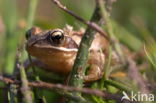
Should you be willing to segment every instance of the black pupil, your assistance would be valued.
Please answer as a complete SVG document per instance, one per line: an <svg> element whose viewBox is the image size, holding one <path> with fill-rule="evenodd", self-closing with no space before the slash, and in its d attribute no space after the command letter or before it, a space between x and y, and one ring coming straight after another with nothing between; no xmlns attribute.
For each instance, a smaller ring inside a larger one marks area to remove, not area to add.
<svg viewBox="0 0 156 103"><path fill-rule="evenodd" d="M62 36L60 35L56 35L51 38L56 39L58 40L62 38Z"/></svg>

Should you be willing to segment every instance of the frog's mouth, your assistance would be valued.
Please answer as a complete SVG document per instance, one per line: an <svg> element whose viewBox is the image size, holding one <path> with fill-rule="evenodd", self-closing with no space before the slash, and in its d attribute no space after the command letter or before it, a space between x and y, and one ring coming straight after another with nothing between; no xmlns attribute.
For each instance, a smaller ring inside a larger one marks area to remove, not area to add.
<svg viewBox="0 0 156 103"><path fill-rule="evenodd" d="M37 48L43 49L47 49L51 50L49 49L58 51L62 51L66 52L64 51L69 52L77 52L79 50L76 48L69 48L61 47L57 47L49 45L41 45L43 46L39 45L33 45Z"/></svg>
<svg viewBox="0 0 156 103"><path fill-rule="evenodd" d="M40 45L38 42L37 44L35 44L29 47L28 44L26 48L30 55L31 55L40 59L44 59L42 58L49 60L55 60L57 58L64 58L62 59L73 58L77 53L78 49L76 48L72 48L58 47L52 46L49 44L44 44Z"/></svg>

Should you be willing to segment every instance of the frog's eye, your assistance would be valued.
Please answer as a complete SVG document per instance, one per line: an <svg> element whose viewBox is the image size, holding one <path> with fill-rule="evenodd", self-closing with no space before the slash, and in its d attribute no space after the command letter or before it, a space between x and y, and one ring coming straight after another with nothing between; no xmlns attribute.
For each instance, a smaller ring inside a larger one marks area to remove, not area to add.
<svg viewBox="0 0 156 103"><path fill-rule="evenodd" d="M63 42L64 38L64 34L62 30L58 29L57 30L51 31L49 34L49 38L51 43L57 44L61 44Z"/></svg>
<svg viewBox="0 0 156 103"><path fill-rule="evenodd" d="M26 37L27 41L32 35L35 35L41 32L41 29L38 27L33 27L27 31L26 33Z"/></svg>

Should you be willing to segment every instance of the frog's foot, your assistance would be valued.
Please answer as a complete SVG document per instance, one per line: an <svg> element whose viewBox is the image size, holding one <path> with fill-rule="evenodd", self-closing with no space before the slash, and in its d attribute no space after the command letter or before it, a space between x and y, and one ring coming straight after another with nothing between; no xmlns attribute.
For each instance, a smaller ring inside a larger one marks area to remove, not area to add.
<svg viewBox="0 0 156 103"><path fill-rule="evenodd" d="M31 62L28 58L24 63L24 67L25 69L29 69L30 67L35 66L40 68L44 68L45 66L43 63L36 59L31 59Z"/></svg>
<svg viewBox="0 0 156 103"><path fill-rule="evenodd" d="M103 74L103 69L105 58L104 54L102 52L98 51L96 51L92 50L89 55L89 58L88 63L90 66L90 67L86 76L84 76L84 81L87 82L95 81L101 78Z"/></svg>
<svg viewBox="0 0 156 103"><path fill-rule="evenodd" d="M100 68L98 68L100 67L96 65L92 65L89 70L87 75L85 76L84 77L84 81L87 82L95 81L101 78L102 76L102 72Z"/></svg>

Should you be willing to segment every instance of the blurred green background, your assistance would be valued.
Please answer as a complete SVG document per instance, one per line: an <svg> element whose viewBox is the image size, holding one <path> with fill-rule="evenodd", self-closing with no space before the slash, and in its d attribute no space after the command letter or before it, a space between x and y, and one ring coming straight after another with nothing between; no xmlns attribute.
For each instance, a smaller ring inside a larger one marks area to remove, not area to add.
<svg viewBox="0 0 156 103"><path fill-rule="evenodd" d="M81 23L55 6L50 0L0 0L0 72L4 72L10 74L12 74L14 66L16 54L17 46L25 43L25 31L33 26L38 26L44 29L63 28L67 24L72 25L76 29L83 27L87 27ZM152 64L151 68L155 68L156 64L156 45L155 41L156 35L156 0L117 0L113 5L111 13L112 25L113 23L115 34L121 42L126 45L129 49L135 52L142 50L143 52L143 45L146 44L147 53L146 57L148 62ZM89 20L91 16L94 9L95 4L94 0L61 0L62 3L69 9L86 20ZM24 58L25 59L27 58L27 54ZM155 73L151 75L155 75Z"/></svg>
<svg viewBox="0 0 156 103"><path fill-rule="evenodd" d="M36 0L1 0L0 1L0 32L1 36L0 41L1 39L0 48L0 67L7 69L1 65L5 65L6 67L5 60L9 61L8 65L7 70L10 68L11 69L13 65L11 65L13 61L14 56L11 56L15 54L13 53L12 55L6 52L11 52L15 50L16 49L15 45L19 44L23 41L25 37L25 33L24 31L29 28L29 24L31 25L33 24L28 22L29 14L31 15L31 9L34 8L30 6L31 2ZM135 37L135 38L132 39L136 39L143 40L145 35L146 36L156 37L156 15L155 11L156 9L156 5L155 7L156 1L154 0L139 0L135 1L129 0L116 0L118 1L113 4L113 8L111 12L111 17L114 22L122 28L126 30L127 32ZM84 25L56 7L50 0L42 1L44 0L37 0L36 4L36 8L33 9L37 11L35 13L32 18L34 18L33 25L34 26L38 26L44 29L57 28L62 28L67 24L71 25L76 29L80 28L81 26L85 27L85 25ZM95 5L94 0L81 0L77 1L73 0L62 0L62 3L78 15L82 17L88 21L92 13ZM116 35L120 37L121 37L123 42L127 42L126 37L123 33L117 30L117 31ZM128 39L128 44L132 46L132 45L135 47L129 47L132 48L139 48L136 46L141 44L134 44L129 40ZM6 55L10 55L9 57ZM11 59L6 59L9 58Z"/></svg>

